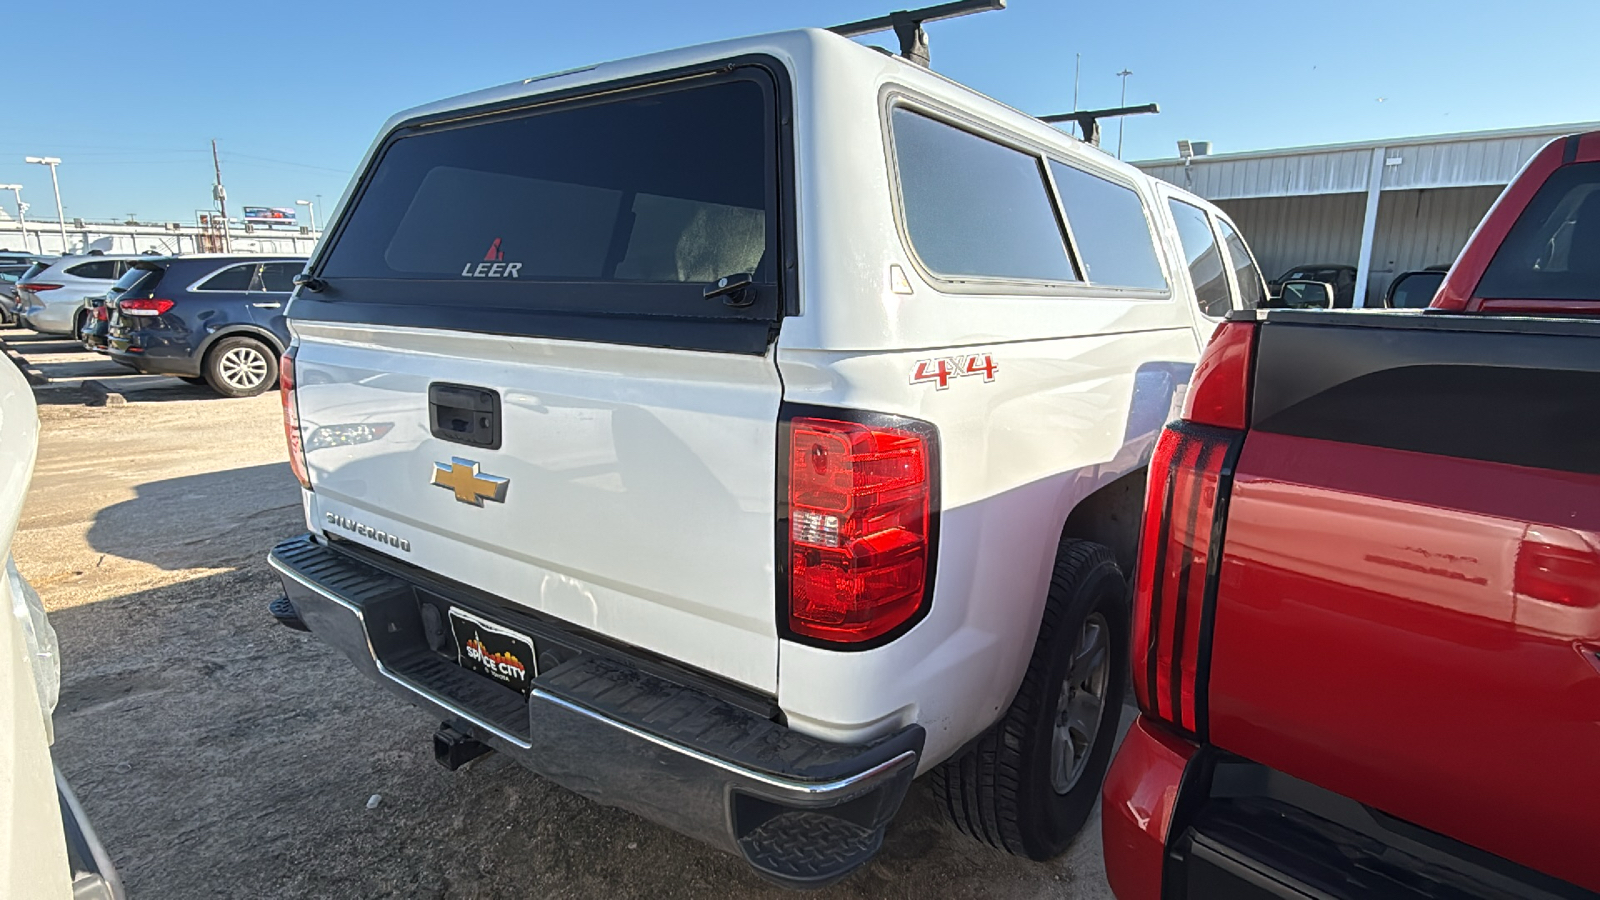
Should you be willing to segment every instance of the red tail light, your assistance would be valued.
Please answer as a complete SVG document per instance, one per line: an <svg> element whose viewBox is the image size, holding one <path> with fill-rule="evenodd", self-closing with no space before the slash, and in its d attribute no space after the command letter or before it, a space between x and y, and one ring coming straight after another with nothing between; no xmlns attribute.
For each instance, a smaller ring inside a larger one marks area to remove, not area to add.
<svg viewBox="0 0 1600 900"><path fill-rule="evenodd" d="M119 312L124 315L140 317L152 317L162 315L174 307L174 301L167 299L124 299L119 302Z"/></svg>
<svg viewBox="0 0 1600 900"><path fill-rule="evenodd" d="M22 283L18 285L19 289L26 290L35 293L45 292L61 288L64 285L53 283Z"/></svg>
<svg viewBox="0 0 1600 900"><path fill-rule="evenodd" d="M937 436L930 424L895 418L891 424L872 424L799 416L789 421L787 446L788 510L786 553L787 630L794 636L833 643L859 643L881 638L913 623L926 609L934 557L937 466Z"/></svg>
<svg viewBox="0 0 1600 900"><path fill-rule="evenodd" d="M1248 380L1255 328L1252 323L1225 323L1217 332L1197 367L1186 399L1184 420L1169 425L1162 434L1151 461L1134 596L1132 631L1132 670L1136 698L1144 713L1203 738L1206 718L1203 683L1210 629L1222 558L1223 532L1234 464L1243 441L1249 398Z"/></svg>
<svg viewBox="0 0 1600 900"><path fill-rule="evenodd" d="M107 307L102 305L94 308L94 318L98 321L108 321L109 316Z"/></svg>
<svg viewBox="0 0 1600 900"><path fill-rule="evenodd" d="M296 348L292 346L281 357L279 369L279 382L284 428L291 467L302 487L309 490L311 486L306 465L295 389L295 361Z"/></svg>

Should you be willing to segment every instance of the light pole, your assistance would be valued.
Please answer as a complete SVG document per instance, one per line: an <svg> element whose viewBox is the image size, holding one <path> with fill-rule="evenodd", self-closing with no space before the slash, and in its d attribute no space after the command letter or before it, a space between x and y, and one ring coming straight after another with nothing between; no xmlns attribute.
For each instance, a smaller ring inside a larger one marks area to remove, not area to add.
<svg viewBox="0 0 1600 900"><path fill-rule="evenodd" d="M28 235L25 216L28 206L21 200L20 193L23 185L17 184L0 185L0 190L9 190L14 193L18 214L18 219L22 234L23 249L26 250ZM42 241L38 247L42 255Z"/></svg>
<svg viewBox="0 0 1600 900"><path fill-rule="evenodd" d="M25 157L25 163L45 165L49 167L58 211L58 225L61 242L61 251L63 255L67 255L68 250L64 219L64 212L61 201L57 173L57 167L61 162L61 158L51 157ZM43 253L41 241L40 249Z"/></svg>
<svg viewBox="0 0 1600 900"><path fill-rule="evenodd" d="M317 230L315 215L315 205L312 201L304 200L295 200L296 205L308 207L310 223L310 228L313 233Z"/></svg>
<svg viewBox="0 0 1600 900"><path fill-rule="evenodd" d="M1127 78L1133 73L1125 68L1121 71L1115 74L1122 79L1121 96L1121 106L1126 108L1126 90ZM1125 117L1118 116L1119 129L1118 148L1117 158L1122 160L1123 146L1123 132L1125 125Z"/></svg>

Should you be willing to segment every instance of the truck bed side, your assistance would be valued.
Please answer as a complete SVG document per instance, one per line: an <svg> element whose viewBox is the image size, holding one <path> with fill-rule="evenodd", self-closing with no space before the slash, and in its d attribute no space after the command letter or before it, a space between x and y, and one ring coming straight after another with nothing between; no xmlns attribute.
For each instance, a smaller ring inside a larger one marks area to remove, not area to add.
<svg viewBox="0 0 1600 900"><path fill-rule="evenodd" d="M1335 313L1273 312L1260 328L1249 431L1237 463L1215 612L1209 681L1210 740L1218 746L1468 844L1592 889L1600 888L1593 798L1600 797L1600 387L1600 323L1426 315L1373 320Z"/></svg>

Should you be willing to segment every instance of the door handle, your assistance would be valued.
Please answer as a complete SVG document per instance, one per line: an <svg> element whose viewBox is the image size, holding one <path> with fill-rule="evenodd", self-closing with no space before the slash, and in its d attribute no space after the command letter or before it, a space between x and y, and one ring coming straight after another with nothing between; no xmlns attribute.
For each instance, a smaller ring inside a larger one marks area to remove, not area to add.
<svg viewBox="0 0 1600 900"><path fill-rule="evenodd" d="M252 303L251 305L256 308L261 308L274 309L279 308L283 305L279 302L264 302L262 303Z"/></svg>

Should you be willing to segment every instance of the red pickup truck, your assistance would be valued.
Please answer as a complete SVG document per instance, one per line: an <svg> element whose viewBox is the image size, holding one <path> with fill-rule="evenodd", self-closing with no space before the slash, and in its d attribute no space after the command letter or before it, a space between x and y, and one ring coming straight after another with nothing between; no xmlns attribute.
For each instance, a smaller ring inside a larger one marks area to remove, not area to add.
<svg viewBox="0 0 1600 900"><path fill-rule="evenodd" d="M1532 159L1477 230L1429 310L1408 314L1282 310L1241 313L1220 327L1195 372L1182 418L1165 429L1152 463L1135 593L1132 661L1140 714L1113 764L1104 788L1103 837L1108 877L1120 900L1207 898L1594 898L1600 890L1600 319L1600 270L1600 132L1556 140Z"/></svg>

